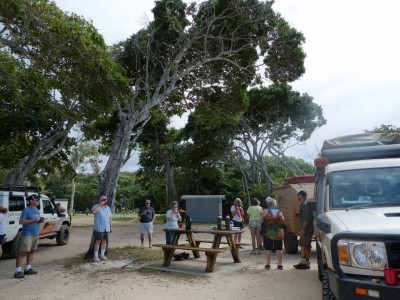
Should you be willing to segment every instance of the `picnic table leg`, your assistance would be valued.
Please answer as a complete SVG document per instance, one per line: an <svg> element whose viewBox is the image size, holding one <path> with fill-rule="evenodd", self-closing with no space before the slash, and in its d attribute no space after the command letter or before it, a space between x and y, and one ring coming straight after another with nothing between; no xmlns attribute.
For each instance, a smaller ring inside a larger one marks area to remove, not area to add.
<svg viewBox="0 0 400 300"><path fill-rule="evenodd" d="M231 251L232 257L235 263L239 263L241 262L239 254L239 248L234 241L232 236L230 235L231 236L226 236L227 241L230 247L231 247Z"/></svg>
<svg viewBox="0 0 400 300"><path fill-rule="evenodd" d="M186 233L187 237L187 239L192 247L199 247L199 243L196 242L194 236L195 235L191 232L187 232L189 233ZM194 258L200 258L200 255L199 251L192 250L194 251L192 251Z"/></svg>
<svg viewBox="0 0 400 300"><path fill-rule="evenodd" d="M164 253L164 257L163 266L167 267L168 266L169 266L172 260L173 254L174 256L175 249L162 248L162 249Z"/></svg>
<svg viewBox="0 0 400 300"><path fill-rule="evenodd" d="M216 260L218 253L214 253L206 252L207 261L206 272L213 272L215 266Z"/></svg>

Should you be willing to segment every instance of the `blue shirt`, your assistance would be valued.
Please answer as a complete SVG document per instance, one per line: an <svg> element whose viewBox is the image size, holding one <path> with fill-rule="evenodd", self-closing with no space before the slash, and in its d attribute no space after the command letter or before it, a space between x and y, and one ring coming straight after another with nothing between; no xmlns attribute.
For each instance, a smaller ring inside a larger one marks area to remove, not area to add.
<svg viewBox="0 0 400 300"><path fill-rule="evenodd" d="M107 206L102 206L94 216L94 221L93 230L100 232L110 232L110 220L112 216L111 210L109 206L105 205ZM100 204L95 204L92 208L92 210L98 207L99 205Z"/></svg>
<svg viewBox="0 0 400 300"><path fill-rule="evenodd" d="M23 225L22 230L22 236L38 236L39 234L40 223L38 222L34 222L29 224ZM20 218L20 220L25 220L34 219L38 217L40 217L40 211L36 208L30 207L26 207L22 212Z"/></svg>

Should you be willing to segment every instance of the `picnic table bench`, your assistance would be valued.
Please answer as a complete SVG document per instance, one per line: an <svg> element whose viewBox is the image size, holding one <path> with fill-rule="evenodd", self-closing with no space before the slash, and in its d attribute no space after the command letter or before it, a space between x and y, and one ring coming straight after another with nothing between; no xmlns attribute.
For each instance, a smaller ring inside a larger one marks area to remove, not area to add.
<svg viewBox="0 0 400 300"><path fill-rule="evenodd" d="M217 249L213 248L192 247L190 244L175 245L163 244L152 244L156 247L161 247L164 253L164 257L163 266L168 267L172 260L175 250L183 250L192 251L193 253L197 252L205 252L207 259L207 263L205 271L208 272L213 272L216 260L218 254L230 250L230 246L222 247Z"/></svg>
<svg viewBox="0 0 400 300"><path fill-rule="evenodd" d="M213 272L218 254L223 252L230 251L234 262L236 263L240 263L239 250L239 245L233 241L233 235L244 231L228 231L206 230L201 230L193 229L189 230L178 228L170 228L163 231L169 231L174 233L172 244L153 244L153 246L162 248L164 255L163 266L168 267L171 263L175 250L183 250L192 251L194 258L200 258L200 252L204 252L207 258L207 265L205 271L208 272ZM214 236L213 240L206 240L202 239L196 240L194 235L198 233L208 233ZM185 234L189 243L179 244L179 238L181 234ZM211 247L200 247L200 242L207 243L211 243ZM226 237L226 242L221 242L222 237ZM221 244L227 244L227 246L221 246Z"/></svg>

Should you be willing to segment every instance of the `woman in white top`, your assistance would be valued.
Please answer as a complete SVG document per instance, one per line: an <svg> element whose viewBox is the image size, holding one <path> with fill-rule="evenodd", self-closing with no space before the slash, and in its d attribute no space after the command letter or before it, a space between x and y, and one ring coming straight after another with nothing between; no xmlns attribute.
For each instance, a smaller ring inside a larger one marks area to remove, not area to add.
<svg viewBox="0 0 400 300"><path fill-rule="evenodd" d="M231 210L232 217L233 221L233 226L242 229L244 228L244 211L242 207L242 202L240 198L236 198L234 201L234 205L232 205ZM234 239L236 243L240 243L241 241L241 233L234 235ZM244 248L241 246L239 246L239 248Z"/></svg>
<svg viewBox="0 0 400 300"><path fill-rule="evenodd" d="M181 221L182 219L179 212L178 208L178 204L176 201L172 201L171 204L171 209L166 212L166 223L164 227L165 228L178 228L178 221ZM173 233L171 232L166 231L166 244L171 244L173 239Z"/></svg>

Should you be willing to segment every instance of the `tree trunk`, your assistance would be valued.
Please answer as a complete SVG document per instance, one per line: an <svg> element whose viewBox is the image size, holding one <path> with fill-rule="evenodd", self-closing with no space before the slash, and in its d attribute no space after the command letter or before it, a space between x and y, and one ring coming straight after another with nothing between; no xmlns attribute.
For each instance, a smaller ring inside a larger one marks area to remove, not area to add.
<svg viewBox="0 0 400 300"><path fill-rule="evenodd" d="M28 156L20 159L7 179L6 184L10 186L23 185L24 182L30 170L40 161L44 161L49 159L53 157L59 153L63 148L69 132L71 127L72 126L68 124L65 129L63 124L59 126L61 127L55 129L44 136L45 137L40 138ZM52 148L58 143L56 150Z"/></svg>
<svg viewBox="0 0 400 300"><path fill-rule="evenodd" d="M74 215L74 197L76 189L76 187L74 177L71 182L71 200L69 210L69 212L70 216L71 214Z"/></svg>

